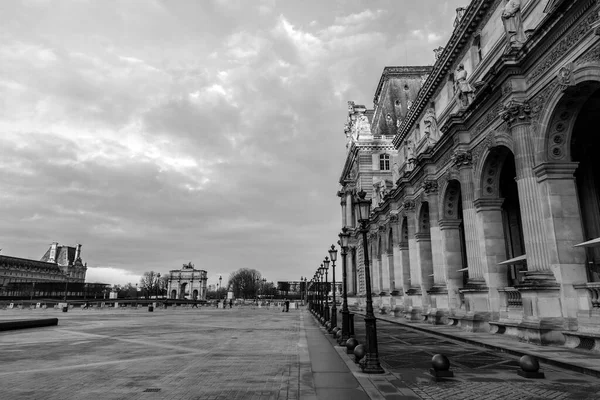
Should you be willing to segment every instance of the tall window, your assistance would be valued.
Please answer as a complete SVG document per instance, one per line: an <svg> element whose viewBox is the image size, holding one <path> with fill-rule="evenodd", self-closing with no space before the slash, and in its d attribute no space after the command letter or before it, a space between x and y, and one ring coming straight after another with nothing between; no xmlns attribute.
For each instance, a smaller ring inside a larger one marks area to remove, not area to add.
<svg viewBox="0 0 600 400"><path fill-rule="evenodd" d="M380 154L379 158L380 166L380 170L390 170L390 158L389 154Z"/></svg>

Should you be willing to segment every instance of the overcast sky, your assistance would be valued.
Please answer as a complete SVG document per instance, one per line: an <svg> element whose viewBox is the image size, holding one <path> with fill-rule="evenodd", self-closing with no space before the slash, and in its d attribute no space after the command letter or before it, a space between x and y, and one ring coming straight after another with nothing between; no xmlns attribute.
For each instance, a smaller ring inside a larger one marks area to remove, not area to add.
<svg viewBox="0 0 600 400"><path fill-rule="evenodd" d="M434 61L433 49L445 45L450 35L456 7L468 5L468 0L344 0L201 0L193 1L26 0L0 2L0 246L2 254L39 260L53 241L72 246L81 242L83 261L88 263L87 282L136 283L144 270L165 273L189 261L208 272L210 284L242 267L258 269L268 281L291 280L312 276L341 229L338 180L345 158L344 126L348 99L372 108L372 99L384 65L431 65Z"/></svg>

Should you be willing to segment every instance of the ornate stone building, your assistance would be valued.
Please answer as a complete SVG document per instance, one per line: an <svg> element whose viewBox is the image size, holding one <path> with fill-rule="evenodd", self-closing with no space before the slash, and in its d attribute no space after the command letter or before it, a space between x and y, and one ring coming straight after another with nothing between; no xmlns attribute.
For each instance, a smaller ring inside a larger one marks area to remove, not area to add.
<svg viewBox="0 0 600 400"><path fill-rule="evenodd" d="M600 329L600 160L595 151L600 140L595 131L600 124L600 2L593 0L474 0L457 15L454 31L444 49L436 49L436 61L391 138L388 134L377 139L393 157L392 180L384 197L366 183L373 174L366 164L353 167L361 152L360 139L352 139L341 181L343 226L356 226L349 208L354 190L362 185L374 201L369 237L373 290L381 312L393 312L396 316L457 325L466 330L505 333L539 344L558 343L582 347L593 346ZM362 263L351 255L348 266L361 270ZM381 129L381 123L371 122L371 130ZM349 291L356 292L355 282L349 283ZM376 99L375 115L381 105ZM361 248L356 238L353 247ZM368 139L376 142L375 133Z"/></svg>
<svg viewBox="0 0 600 400"><path fill-rule="evenodd" d="M190 262L189 264L183 264L182 269L170 270L169 273L168 290L169 298L173 299L206 300L207 286L207 271L195 269L194 265Z"/></svg>
<svg viewBox="0 0 600 400"><path fill-rule="evenodd" d="M64 283L71 283L70 295L76 295L83 290L87 268L87 264L82 263L81 254L81 247L80 243L76 247L60 246L57 242L53 242L40 261L0 255L0 294L6 296L18 296L26 294L45 295L51 296L60 292L64 293Z"/></svg>

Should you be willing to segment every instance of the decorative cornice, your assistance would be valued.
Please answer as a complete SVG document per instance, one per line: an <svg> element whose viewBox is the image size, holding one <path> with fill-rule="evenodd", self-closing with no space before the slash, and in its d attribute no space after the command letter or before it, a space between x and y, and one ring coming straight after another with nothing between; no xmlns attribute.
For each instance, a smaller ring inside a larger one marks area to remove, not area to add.
<svg viewBox="0 0 600 400"><path fill-rule="evenodd" d="M471 36L482 21L489 19L493 8L490 8L495 4L499 4L500 0L472 0L465 12L458 25L454 30L448 42L443 51L435 63L431 73L421 89L407 116L402 122L398 130L398 134L394 139L393 143L397 149L407 135L411 134L411 128L422 111L428 104L430 98L434 95L443 79L451 69L454 63L461 55L463 51L470 43Z"/></svg>
<svg viewBox="0 0 600 400"><path fill-rule="evenodd" d="M531 84L536 81L548 70L558 62L566 52L572 49L578 41L588 34L592 28L593 24L600 18L597 12L592 12L576 25L567 35L563 35L561 40L549 51L544 54L548 54L536 65L535 69L531 72L527 78L527 83ZM568 26L568 21L564 21L565 25Z"/></svg>
<svg viewBox="0 0 600 400"><path fill-rule="evenodd" d="M531 108L528 102L524 101L511 100L506 104L504 105L500 112L500 117L507 122L508 127L511 128L517 125L531 122Z"/></svg>

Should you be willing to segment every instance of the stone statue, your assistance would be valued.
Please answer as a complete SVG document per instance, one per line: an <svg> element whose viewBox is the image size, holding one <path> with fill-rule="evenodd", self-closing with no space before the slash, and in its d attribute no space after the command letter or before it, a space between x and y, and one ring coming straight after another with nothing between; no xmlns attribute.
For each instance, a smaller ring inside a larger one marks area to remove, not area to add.
<svg viewBox="0 0 600 400"><path fill-rule="evenodd" d="M357 130L360 135L362 133L366 134L370 134L370 125L367 116L363 114L361 114L358 118L356 125L357 125Z"/></svg>
<svg viewBox="0 0 600 400"><path fill-rule="evenodd" d="M468 83L467 78L467 72L464 68L464 66L461 62L455 72L454 79L455 77L455 94L457 92L461 107L466 107L472 102L474 94L474 88Z"/></svg>
<svg viewBox="0 0 600 400"><path fill-rule="evenodd" d="M406 171L411 171L414 169L415 159L415 152L414 145L412 140L407 140L405 148L406 149L405 154L407 165Z"/></svg>
<svg viewBox="0 0 600 400"><path fill-rule="evenodd" d="M393 135L395 130L394 128L394 124L392 116L388 113L386 116L386 123L389 135Z"/></svg>
<svg viewBox="0 0 600 400"><path fill-rule="evenodd" d="M506 2L501 16L505 32L508 38L509 46L512 48L520 48L527 39L527 38L524 32L521 12L522 0L505 0Z"/></svg>
<svg viewBox="0 0 600 400"><path fill-rule="evenodd" d="M432 145L436 143L439 139L439 132L436 119L435 112L433 108L428 108L425 114L423 122L424 126L424 134L428 141L428 145Z"/></svg>
<svg viewBox="0 0 600 400"><path fill-rule="evenodd" d="M400 177L399 167L397 163L398 162L394 162L392 168L392 176L393 186L395 187L397 182Z"/></svg>

